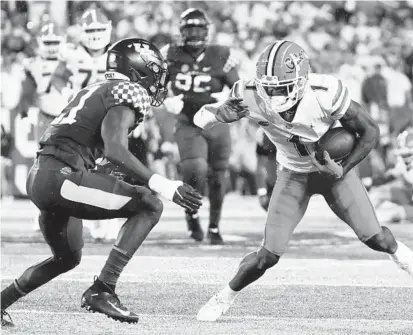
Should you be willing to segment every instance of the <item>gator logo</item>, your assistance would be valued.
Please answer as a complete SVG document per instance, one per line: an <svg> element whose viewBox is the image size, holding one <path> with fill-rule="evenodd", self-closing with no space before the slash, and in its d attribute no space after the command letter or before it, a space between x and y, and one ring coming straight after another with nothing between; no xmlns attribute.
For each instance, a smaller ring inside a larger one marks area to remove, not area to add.
<svg viewBox="0 0 413 335"><path fill-rule="evenodd" d="M65 167L64 167L60 169L60 173L64 175L69 175L73 172L71 168L67 166Z"/></svg>

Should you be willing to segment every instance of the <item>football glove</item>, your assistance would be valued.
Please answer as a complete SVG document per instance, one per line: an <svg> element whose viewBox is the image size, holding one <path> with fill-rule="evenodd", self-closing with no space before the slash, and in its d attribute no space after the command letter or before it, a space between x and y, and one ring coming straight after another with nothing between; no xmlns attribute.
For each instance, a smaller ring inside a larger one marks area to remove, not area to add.
<svg viewBox="0 0 413 335"><path fill-rule="evenodd" d="M333 160L329 155L327 151L324 151L323 155L321 159L317 159L316 157L316 153L314 152L311 153L310 157L313 163L318 169L321 172L334 179L341 179L343 176L343 167L338 163Z"/></svg>
<svg viewBox="0 0 413 335"><path fill-rule="evenodd" d="M184 95L183 94L179 94L179 95L171 97L166 98L163 103L167 111L172 114L178 114L182 111L184 104L183 100L182 100Z"/></svg>
<svg viewBox="0 0 413 335"><path fill-rule="evenodd" d="M244 104L242 98L230 98L217 108L217 113L215 117L219 122L226 123L231 123L239 120L249 114L248 106Z"/></svg>
<svg viewBox="0 0 413 335"><path fill-rule="evenodd" d="M200 208L202 204L202 196L194 189L189 185L186 184L181 181L173 181L166 178L158 174L154 174L150 179L148 183L149 188L156 192L167 199L192 212L196 212Z"/></svg>

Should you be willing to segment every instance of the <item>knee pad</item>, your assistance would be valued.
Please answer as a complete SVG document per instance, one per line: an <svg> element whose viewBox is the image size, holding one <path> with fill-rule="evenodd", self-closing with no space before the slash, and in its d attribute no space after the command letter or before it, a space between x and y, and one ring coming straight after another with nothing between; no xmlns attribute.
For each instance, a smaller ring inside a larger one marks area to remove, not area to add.
<svg viewBox="0 0 413 335"><path fill-rule="evenodd" d="M257 268L260 270L266 270L272 267L277 264L280 258L280 256L276 255L273 253L262 247L258 250L257 255Z"/></svg>
<svg viewBox="0 0 413 335"><path fill-rule="evenodd" d="M365 240L365 244L374 250L375 250L392 254L396 252L397 248L397 243L393 235L389 229L385 226L382 226L382 228L381 232L375 235L366 241Z"/></svg>

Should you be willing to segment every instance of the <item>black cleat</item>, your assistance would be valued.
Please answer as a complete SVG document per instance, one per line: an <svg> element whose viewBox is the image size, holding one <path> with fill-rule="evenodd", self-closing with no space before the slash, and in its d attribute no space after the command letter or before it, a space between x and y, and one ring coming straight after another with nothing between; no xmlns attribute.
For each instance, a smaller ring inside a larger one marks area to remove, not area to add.
<svg viewBox="0 0 413 335"><path fill-rule="evenodd" d="M1 310L1 326L4 327L13 327L14 325L13 321L12 321L11 317L5 310Z"/></svg>
<svg viewBox="0 0 413 335"><path fill-rule="evenodd" d="M190 237L196 241L200 242L202 241L204 237L204 233L202 229L200 224L200 220L198 214L192 214L186 213L186 218L188 229L188 230Z"/></svg>
<svg viewBox="0 0 413 335"><path fill-rule="evenodd" d="M94 313L96 312L104 314L109 318L111 318L117 321L129 323L133 324L139 322L139 317L136 313L131 312L125 307L121 303L117 295L112 291L111 293L102 291L96 291L92 287L86 290L82 296L81 303L81 307L89 311Z"/></svg>
<svg viewBox="0 0 413 335"><path fill-rule="evenodd" d="M223 239L218 229L219 228L209 228L208 233L208 239L210 240L210 244L213 245L223 245L224 243Z"/></svg>

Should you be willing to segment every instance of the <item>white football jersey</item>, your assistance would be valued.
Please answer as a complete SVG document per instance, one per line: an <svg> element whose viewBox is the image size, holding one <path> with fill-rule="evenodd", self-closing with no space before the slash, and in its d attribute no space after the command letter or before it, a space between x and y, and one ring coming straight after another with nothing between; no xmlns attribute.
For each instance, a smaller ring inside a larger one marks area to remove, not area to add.
<svg viewBox="0 0 413 335"><path fill-rule="evenodd" d="M106 71L106 61L107 55L106 51L102 56L92 57L82 45L77 46L67 43L62 46L60 52L59 59L65 62L68 70L73 74L69 79L73 90L77 91L96 82L104 80L104 75Z"/></svg>
<svg viewBox="0 0 413 335"><path fill-rule="evenodd" d="M236 97L243 98L244 103L249 107L250 114L248 117L258 123L277 148L277 162L292 171L308 173L317 170L310 159L310 155L315 149L315 144L329 129L338 125L338 121L346 112L350 105L351 100L348 90L340 80L330 75L310 74L305 92L297 108L293 121L287 122L277 112L273 112L258 94L254 82L241 80L236 83L231 90L230 97Z"/></svg>
<svg viewBox="0 0 413 335"><path fill-rule="evenodd" d="M53 116L57 116L63 106L62 98L58 91L51 85L51 77L58 64L58 60L49 60L38 57L26 60L24 64L26 74L32 77L36 85L37 99L37 107L45 113Z"/></svg>

